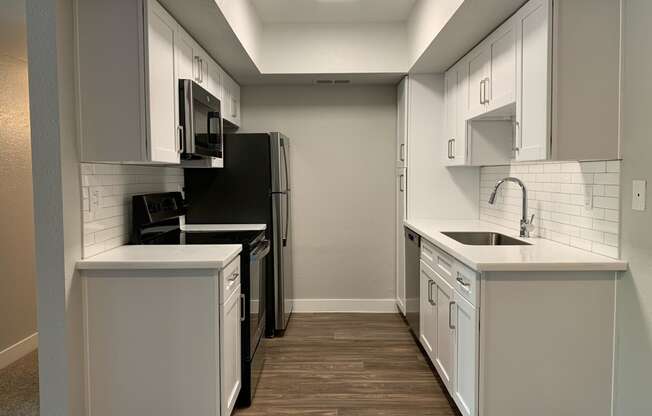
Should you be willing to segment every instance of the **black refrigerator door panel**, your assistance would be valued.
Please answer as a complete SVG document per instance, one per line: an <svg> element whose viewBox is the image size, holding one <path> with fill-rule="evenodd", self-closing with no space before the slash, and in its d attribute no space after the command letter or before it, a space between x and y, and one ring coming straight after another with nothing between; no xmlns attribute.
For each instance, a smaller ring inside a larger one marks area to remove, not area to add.
<svg viewBox="0 0 652 416"><path fill-rule="evenodd" d="M224 169L185 169L185 190L189 203L186 222L190 224L209 223L263 223L271 225L271 194L272 182L270 152L270 134L234 134L225 136L224 141L225 152Z"/></svg>

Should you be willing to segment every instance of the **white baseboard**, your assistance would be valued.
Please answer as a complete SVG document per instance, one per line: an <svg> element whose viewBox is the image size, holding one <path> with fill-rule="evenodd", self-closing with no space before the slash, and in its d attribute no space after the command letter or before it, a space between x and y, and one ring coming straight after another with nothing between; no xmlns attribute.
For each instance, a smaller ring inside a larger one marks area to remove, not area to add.
<svg viewBox="0 0 652 416"><path fill-rule="evenodd" d="M397 311L396 300L392 298L390 299L293 299L294 308L292 312L299 313L333 312L336 313L392 313Z"/></svg>
<svg viewBox="0 0 652 416"><path fill-rule="evenodd" d="M26 338L0 352L0 369L4 368L9 365L31 352L35 350L38 346L38 333L34 333Z"/></svg>

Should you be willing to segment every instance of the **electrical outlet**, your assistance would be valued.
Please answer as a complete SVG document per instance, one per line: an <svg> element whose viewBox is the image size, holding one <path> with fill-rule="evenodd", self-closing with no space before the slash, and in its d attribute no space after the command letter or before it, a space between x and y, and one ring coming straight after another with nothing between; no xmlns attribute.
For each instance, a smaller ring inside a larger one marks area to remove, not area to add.
<svg viewBox="0 0 652 416"><path fill-rule="evenodd" d="M632 209L638 211L645 211L646 207L646 180L633 180L632 185Z"/></svg>

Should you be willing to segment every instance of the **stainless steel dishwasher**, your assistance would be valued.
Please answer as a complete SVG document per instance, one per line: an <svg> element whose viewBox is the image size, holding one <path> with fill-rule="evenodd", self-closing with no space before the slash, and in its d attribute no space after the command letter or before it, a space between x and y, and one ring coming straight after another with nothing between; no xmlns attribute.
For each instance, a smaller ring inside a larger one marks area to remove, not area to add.
<svg viewBox="0 0 652 416"><path fill-rule="evenodd" d="M420 294L420 236L412 230L405 228L405 277L406 299L406 318L413 333L418 339L419 336L419 314L420 308L419 304Z"/></svg>

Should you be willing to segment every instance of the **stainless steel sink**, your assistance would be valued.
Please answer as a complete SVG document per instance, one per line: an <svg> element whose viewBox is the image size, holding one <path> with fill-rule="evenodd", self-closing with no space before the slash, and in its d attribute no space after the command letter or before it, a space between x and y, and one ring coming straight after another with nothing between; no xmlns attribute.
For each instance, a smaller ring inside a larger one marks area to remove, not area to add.
<svg viewBox="0 0 652 416"><path fill-rule="evenodd" d="M490 232L443 232L441 233L465 245L486 246L504 246L527 245L531 245L530 243L498 233Z"/></svg>

